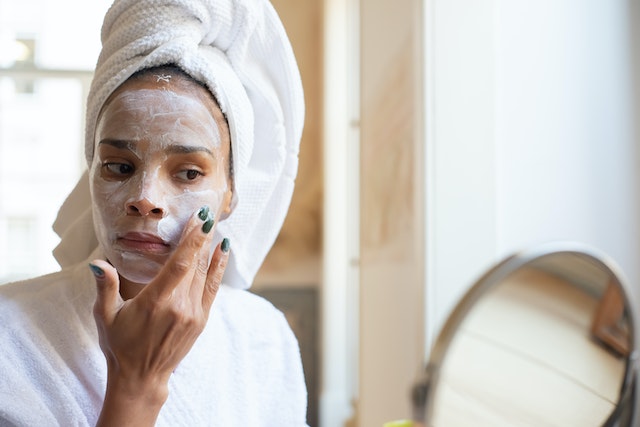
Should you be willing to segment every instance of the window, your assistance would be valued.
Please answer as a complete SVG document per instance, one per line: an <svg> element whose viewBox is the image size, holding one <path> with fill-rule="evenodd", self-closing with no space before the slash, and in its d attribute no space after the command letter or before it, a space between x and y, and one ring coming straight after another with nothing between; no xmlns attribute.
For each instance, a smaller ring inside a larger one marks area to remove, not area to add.
<svg viewBox="0 0 640 427"><path fill-rule="evenodd" d="M0 0L0 258L0 283L54 271L59 269L51 253L59 241L51 227L61 204L74 185L85 167L83 151L84 105L100 47L99 38L102 19L111 1L103 0L88 2L80 0L63 0L52 2L45 0ZM68 25L70 9L83 18Z"/></svg>
<svg viewBox="0 0 640 427"><path fill-rule="evenodd" d="M2 253L4 262L1 264L4 271L0 271L0 276L4 277L8 280L18 279L29 275L32 269L31 260L34 243L38 242L37 235L37 219L33 217L23 216L19 217L5 218L5 226L7 238L3 243Z"/></svg>

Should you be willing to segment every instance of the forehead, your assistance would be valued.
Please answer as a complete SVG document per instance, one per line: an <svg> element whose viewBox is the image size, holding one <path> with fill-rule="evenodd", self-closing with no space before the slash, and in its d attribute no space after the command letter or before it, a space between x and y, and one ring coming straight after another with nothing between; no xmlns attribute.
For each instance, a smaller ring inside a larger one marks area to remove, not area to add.
<svg viewBox="0 0 640 427"><path fill-rule="evenodd" d="M195 81L179 73L152 71L130 78L113 92L103 106L98 117L95 138L96 145L103 139L116 139L132 141L145 139L169 142L201 141L206 145L221 146L224 152L230 149L230 137L227 123L215 99L207 89Z"/></svg>
<svg viewBox="0 0 640 427"><path fill-rule="evenodd" d="M221 110L210 91L200 84L179 72L163 69L157 70L148 70L133 76L126 81L115 90L108 98L102 107L97 121L100 121L101 116L110 104L124 92L130 91L149 90L156 90L169 91L177 95L185 96L201 103L211 114L221 129L227 129L227 124Z"/></svg>

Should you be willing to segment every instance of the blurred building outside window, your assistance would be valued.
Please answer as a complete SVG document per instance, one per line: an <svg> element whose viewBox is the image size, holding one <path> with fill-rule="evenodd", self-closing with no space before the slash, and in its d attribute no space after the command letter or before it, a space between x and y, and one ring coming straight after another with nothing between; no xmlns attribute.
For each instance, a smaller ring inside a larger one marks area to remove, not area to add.
<svg viewBox="0 0 640 427"><path fill-rule="evenodd" d="M83 154L84 112L87 94L100 47L99 38L101 22L111 0L96 0L89 2L77 0L62 0L54 2L43 0L0 0L0 284L59 270L58 264L50 253L59 241L51 227L60 206L86 167Z"/></svg>

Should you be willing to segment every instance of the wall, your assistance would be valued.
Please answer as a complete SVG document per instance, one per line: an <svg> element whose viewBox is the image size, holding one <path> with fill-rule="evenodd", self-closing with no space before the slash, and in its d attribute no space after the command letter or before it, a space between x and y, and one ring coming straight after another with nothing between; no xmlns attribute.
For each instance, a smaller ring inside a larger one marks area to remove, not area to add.
<svg viewBox="0 0 640 427"><path fill-rule="evenodd" d="M427 354L444 319L467 288L495 258L496 235L495 176L495 83L493 1L459 0L433 0L427 2L424 18L425 34L425 52L426 146L424 162L426 177L426 202L425 209L427 221L426 244L426 333L425 354Z"/></svg>
<svg viewBox="0 0 640 427"><path fill-rule="evenodd" d="M510 0L478 2L433 0L427 22L432 24L430 43L434 53L428 98L433 107L426 116L431 122L427 166L436 165L431 175L427 213L432 215L427 241L432 250L427 257L429 275L427 296L428 312L427 325L433 336L458 298L479 274L500 258L516 250L548 240L578 240L608 253L622 268L637 294L639 249L638 228L638 172L637 137L634 133L629 9L632 0L601 1L540 1Z"/></svg>
<svg viewBox="0 0 640 427"><path fill-rule="evenodd" d="M533 7L522 2L502 1L497 22L497 71L499 82L497 136L497 171L499 229L498 252L505 253L536 242L554 239L580 240L597 246L630 268L630 257L638 253L638 242L629 238L637 227L637 214L634 203L637 196L635 146L632 136L630 45L628 37L627 8L623 1L602 2L596 1L580 2L581 8L571 1L537 2Z"/></svg>
<svg viewBox="0 0 640 427"><path fill-rule="evenodd" d="M343 76L351 72L348 47L327 51L327 57L337 58L327 77L334 87L327 89L325 141L336 142L324 152L337 174L325 180L334 184L349 183L349 125L360 131L360 248L356 257L349 250L349 222L335 213L348 215L349 191L333 187L327 198L334 208L324 219L336 227L333 234L325 232L324 313L335 321L325 323L325 368L335 375L325 375L325 386L329 388L323 426L338 426L348 411L350 365L348 359L350 312L358 310L359 350L355 416L348 425L376 426L391 419L410 416L408 389L441 325L455 303L479 275L509 252L546 240L576 239L604 250L619 262L632 283L637 283L639 189L637 140L632 121L628 7L632 0L611 1L437 0L417 1L360 2L360 116L350 111L351 82ZM336 46L352 39L344 18L324 37ZM348 262L359 266L358 302L349 301L353 285L348 276ZM334 0L325 2L326 10L343 7L345 2ZM327 408L336 408L340 415L332 417Z"/></svg>
<svg viewBox="0 0 640 427"><path fill-rule="evenodd" d="M360 353L358 411L357 426L379 426L387 421L409 417L411 413L409 392L423 361L424 331L422 327L423 307L423 233L424 215L423 206L422 125L421 66L422 50L420 21L421 2L412 0L360 3L361 46L360 69L361 136L360 142Z"/></svg>
<svg viewBox="0 0 640 427"><path fill-rule="evenodd" d="M640 124L637 119L640 115L640 24L640 2L630 0L628 18L627 24L631 29L628 35L632 56L632 64L631 68L633 103L632 117L633 135L633 147L635 147L635 154L632 156L635 160L635 175L632 179L636 186L640 185ZM633 256L625 262L625 267L629 269L629 275L631 288L635 295L635 299L636 307L640 307L640 269L638 261L638 257L633 258ZM635 228L630 230L629 234L629 238L636 242L640 242L640 220L635 221ZM637 219L640 217L640 190L636 189L634 199L635 203L634 210ZM640 343L640 326L636 332L636 342ZM630 269L635 268L635 271Z"/></svg>

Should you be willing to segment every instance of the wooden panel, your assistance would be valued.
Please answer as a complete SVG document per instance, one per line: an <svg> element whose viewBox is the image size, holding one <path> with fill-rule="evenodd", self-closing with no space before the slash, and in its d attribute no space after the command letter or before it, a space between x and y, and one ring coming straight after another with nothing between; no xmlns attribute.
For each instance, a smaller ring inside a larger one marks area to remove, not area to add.
<svg viewBox="0 0 640 427"><path fill-rule="evenodd" d="M360 221L360 375L356 425L364 427L379 426L390 420L411 416L410 389L423 362L424 352L423 289L424 243L423 232L424 216L422 207L424 182L422 173L421 92L420 75L422 56L420 52L420 2L411 0L394 1L360 2L361 24L361 146L360 179L361 188Z"/></svg>

